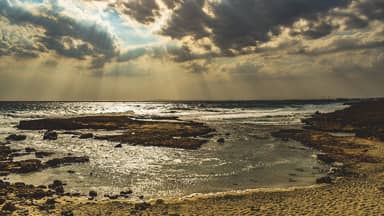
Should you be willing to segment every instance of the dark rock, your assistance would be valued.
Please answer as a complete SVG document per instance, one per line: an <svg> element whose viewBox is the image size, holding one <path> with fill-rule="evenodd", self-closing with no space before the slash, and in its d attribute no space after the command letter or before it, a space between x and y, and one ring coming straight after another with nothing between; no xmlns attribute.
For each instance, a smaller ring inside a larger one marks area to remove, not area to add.
<svg viewBox="0 0 384 216"><path fill-rule="evenodd" d="M42 158L50 156L54 154L53 152L38 151L36 152L35 153L35 157L38 158Z"/></svg>
<svg viewBox="0 0 384 216"><path fill-rule="evenodd" d="M162 199L157 199L155 203L156 205L160 205L164 204L164 200Z"/></svg>
<svg viewBox="0 0 384 216"><path fill-rule="evenodd" d="M114 146L116 148L122 148L122 144L121 143Z"/></svg>
<svg viewBox="0 0 384 216"><path fill-rule="evenodd" d="M57 158L49 160L46 163L45 161L45 166L50 167L57 167L61 165L69 164L74 163L82 163L89 162L89 158L85 156L80 157L68 156L70 157Z"/></svg>
<svg viewBox="0 0 384 216"><path fill-rule="evenodd" d="M67 211L62 211L61 214L63 216L74 216L73 211L71 210L65 210Z"/></svg>
<svg viewBox="0 0 384 216"><path fill-rule="evenodd" d="M5 204L5 199L0 198L0 204L1 206L4 202Z"/></svg>
<svg viewBox="0 0 384 216"><path fill-rule="evenodd" d="M31 159L29 160L16 161L0 162L0 170L2 171L18 173L26 173L36 171L41 169L42 167L41 160Z"/></svg>
<svg viewBox="0 0 384 216"><path fill-rule="evenodd" d="M89 191L89 196L93 198L97 196L97 192L95 191Z"/></svg>
<svg viewBox="0 0 384 216"><path fill-rule="evenodd" d="M114 199L118 199L119 195L105 195L103 196L113 200Z"/></svg>
<svg viewBox="0 0 384 216"><path fill-rule="evenodd" d="M47 199L43 206L43 209L47 210L48 209L54 209L55 207L55 203L56 203L55 199Z"/></svg>
<svg viewBox="0 0 384 216"><path fill-rule="evenodd" d="M317 154L317 159L321 161L322 161L327 164L330 164L336 161L333 159L333 158L326 154Z"/></svg>
<svg viewBox="0 0 384 216"><path fill-rule="evenodd" d="M43 138L45 140L55 140L59 137L58 136L57 132L50 130L49 130L45 132Z"/></svg>
<svg viewBox="0 0 384 216"><path fill-rule="evenodd" d="M96 139L105 140L122 143L126 143L147 146L153 146L177 148L190 149L197 149L209 140L205 139L197 139L194 137L199 137L215 131L215 130L201 123L195 122L175 122L153 121L145 121L136 119L131 116L123 116L119 115L115 116L87 116L70 118L46 119L31 120L25 121L20 121L18 128L26 130L40 130L44 129L51 130L66 130L89 129L120 130L128 131L120 134L106 135L94 137Z"/></svg>
<svg viewBox="0 0 384 216"><path fill-rule="evenodd" d="M18 182L14 183L14 186L18 188L22 188L26 186L25 183L21 182Z"/></svg>
<svg viewBox="0 0 384 216"><path fill-rule="evenodd" d="M331 184L332 182L332 178L328 176L324 176L326 177L321 177L317 179L316 178L316 183L319 184Z"/></svg>
<svg viewBox="0 0 384 216"><path fill-rule="evenodd" d="M48 185L48 188L53 190L58 194L62 194L64 193L64 189L62 181L58 180L54 180L53 183Z"/></svg>
<svg viewBox="0 0 384 216"><path fill-rule="evenodd" d="M295 170L299 172L304 172L304 169L302 168L296 168Z"/></svg>
<svg viewBox="0 0 384 216"><path fill-rule="evenodd" d="M7 138L6 136L6 140L19 141L25 140L26 139L26 135L22 135L13 134L9 135Z"/></svg>
<svg viewBox="0 0 384 216"><path fill-rule="evenodd" d="M141 195L137 197L140 199L144 199L144 197L145 196Z"/></svg>
<svg viewBox="0 0 384 216"><path fill-rule="evenodd" d="M141 211L146 210L146 209L151 207L152 206L148 203L145 202L141 203L136 203L135 205L135 209Z"/></svg>
<svg viewBox="0 0 384 216"><path fill-rule="evenodd" d="M93 138L93 134L91 133L84 133L86 134L82 134L78 137L81 139L86 139Z"/></svg>
<svg viewBox="0 0 384 216"><path fill-rule="evenodd" d="M75 173L75 171L71 170L66 171L71 174Z"/></svg>
<svg viewBox="0 0 384 216"><path fill-rule="evenodd" d="M34 148L26 147L25 150L27 152L35 152L36 150Z"/></svg>
<svg viewBox="0 0 384 216"><path fill-rule="evenodd" d="M132 190L128 190L126 191L122 191L121 190L120 195L129 195L133 193L133 191Z"/></svg>
<svg viewBox="0 0 384 216"><path fill-rule="evenodd" d="M13 203L9 202L7 202L7 204L6 202L2 208L2 212L12 212L16 210L17 209L15 205Z"/></svg>
<svg viewBox="0 0 384 216"><path fill-rule="evenodd" d="M219 143L224 143L225 141L225 139L224 138L220 138L216 141Z"/></svg>

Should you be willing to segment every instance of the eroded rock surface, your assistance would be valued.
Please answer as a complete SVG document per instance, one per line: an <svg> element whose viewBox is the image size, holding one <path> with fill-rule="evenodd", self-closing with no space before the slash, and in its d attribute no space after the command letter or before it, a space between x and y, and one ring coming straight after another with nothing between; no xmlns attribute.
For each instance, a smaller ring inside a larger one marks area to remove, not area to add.
<svg viewBox="0 0 384 216"><path fill-rule="evenodd" d="M190 149L197 149L208 140L201 137L215 131L204 124L195 122L167 121L155 121L139 120L135 119L131 116L86 116L84 117L67 118L57 119L44 119L21 121L18 127L19 129L30 130L40 130L44 129L51 130L65 130L88 129L119 130L123 130L124 132L120 134L97 136L93 138L131 144L137 145L166 147ZM90 138L94 136L90 134L80 136L80 138Z"/></svg>

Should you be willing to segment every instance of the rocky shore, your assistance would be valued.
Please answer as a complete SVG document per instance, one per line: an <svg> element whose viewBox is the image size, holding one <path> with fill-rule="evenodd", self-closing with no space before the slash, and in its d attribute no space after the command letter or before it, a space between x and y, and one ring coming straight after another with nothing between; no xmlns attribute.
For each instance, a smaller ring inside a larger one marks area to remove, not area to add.
<svg viewBox="0 0 384 216"><path fill-rule="evenodd" d="M150 120L146 119L139 119L133 116L86 116L82 117L49 119L44 119L21 121L17 127L23 130L59 130L74 131L80 129L118 131L122 131L117 134L105 135L95 135L91 133L83 134L78 135L80 139L94 138L96 139L107 140L124 144L177 148L190 149L196 149L209 140L202 138L215 130L201 123L195 122L190 122L178 121L173 117L169 117L155 118Z"/></svg>
<svg viewBox="0 0 384 216"><path fill-rule="evenodd" d="M93 200L98 192L92 191L87 195L65 193L63 183L58 180L47 186L28 185L21 183L0 182L0 208L2 214L27 215L212 215L310 215L318 214L333 215L381 215L384 211L384 144L383 140L384 124L384 100L354 102L349 108L326 114L316 113L311 117L303 120L304 125L302 129L287 129L273 132L272 136L284 140L293 139L321 152L317 156L318 160L328 164L331 168L325 176L317 180L316 186L276 189L260 189L194 196L175 200L155 200L136 202L123 200L128 197L133 191L127 191L115 196L108 196L106 200ZM25 130L64 130L80 139L103 139L125 144L149 145L178 148L197 149L214 130L203 124L192 122L185 122L175 119L165 119L150 121L129 116L89 116L63 119L44 119L20 122L17 128ZM4 174L21 171L34 172L47 167L55 167L70 163L87 162L88 158L71 156L54 158L47 160L33 159L21 163L11 160L18 154L38 154L36 149L12 149L11 142L24 139L19 136L11 136L9 141L0 145L0 171ZM97 130L118 130L120 134L97 135ZM77 129L90 129L96 131L88 134L77 133Z"/></svg>

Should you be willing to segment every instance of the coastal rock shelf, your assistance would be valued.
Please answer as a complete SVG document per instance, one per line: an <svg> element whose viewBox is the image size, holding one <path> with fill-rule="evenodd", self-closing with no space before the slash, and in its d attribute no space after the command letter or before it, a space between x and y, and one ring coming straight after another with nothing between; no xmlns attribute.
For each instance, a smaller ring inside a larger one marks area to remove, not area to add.
<svg viewBox="0 0 384 216"><path fill-rule="evenodd" d="M336 132L344 132L355 133L357 137L368 138L375 138L384 141L384 100L372 100L374 101L369 101L357 103L352 103L350 107L330 113L316 113L310 118L301 120L306 124L306 128L311 129L323 131Z"/></svg>
<svg viewBox="0 0 384 216"><path fill-rule="evenodd" d="M83 116L85 117L63 118L52 119L54 118L23 121L21 121L17 127L23 130L40 130L44 129L49 130L76 130L81 129L104 130L110 131L115 130L124 130L121 134L94 136L95 139L99 139L136 145L165 147L189 149L197 149L208 140L201 137L215 131L213 129L201 123L195 122L191 122L175 121L175 118L163 118L161 120L140 120L136 119L132 116Z"/></svg>

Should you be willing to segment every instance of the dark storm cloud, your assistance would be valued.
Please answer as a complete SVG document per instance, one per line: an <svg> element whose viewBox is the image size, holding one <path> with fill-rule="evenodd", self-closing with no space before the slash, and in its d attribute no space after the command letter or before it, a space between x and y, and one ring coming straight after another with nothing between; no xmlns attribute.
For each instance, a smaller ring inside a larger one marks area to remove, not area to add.
<svg viewBox="0 0 384 216"><path fill-rule="evenodd" d="M202 0L193 1L191 0L185 0L181 6L176 9L167 25L162 29L162 34L178 39L182 38L186 36L191 36L195 39L206 37L210 37L213 42L219 47L226 52L230 49L238 50L250 46L254 46L261 42L269 41L272 35L280 34L279 27L284 26L290 26L296 21L301 18L311 20L317 20L320 14L324 13L335 7L342 7L348 5L349 0L323 0L319 1L297 0L223 0L219 2L209 2ZM316 38L329 34L332 27L324 23L306 34L311 37ZM211 15L204 10L210 11Z"/></svg>
<svg viewBox="0 0 384 216"><path fill-rule="evenodd" d="M38 28L44 29L46 32L33 42L41 44L47 49L52 50L63 56L80 59L84 59L86 56L99 57L100 65L101 66L112 57L116 54L116 46L113 38L109 32L105 31L102 27L89 23L83 23L72 18L61 14L53 9L43 8L45 9L40 9L39 13L32 13L27 10L26 9L16 5L12 5L7 1L2 1L0 4L0 15L8 19L11 25L17 25L21 26L26 25L32 25Z"/></svg>
<svg viewBox="0 0 384 216"><path fill-rule="evenodd" d="M159 11L159 6L156 1L157 0L139 0L135 1L131 1L123 2L122 5L124 8L123 12L128 15L132 16L134 18L139 22L144 23L151 23L155 21L156 17L158 17L160 12Z"/></svg>
<svg viewBox="0 0 384 216"><path fill-rule="evenodd" d="M191 36L196 39L209 36L209 32L208 32L206 27L210 26L212 19L203 11L203 7L205 4L205 0L185 0L180 7L179 7L174 11L172 16L167 25L162 30L162 34L169 36L173 38L180 39L185 36Z"/></svg>
<svg viewBox="0 0 384 216"><path fill-rule="evenodd" d="M143 24L150 24L154 22L158 18L161 16L161 8L157 0L120 0L110 4L110 7L115 9L115 10L127 15L133 18L137 21ZM175 8L176 6L180 4L181 0L160 0L165 6L166 8L171 9Z"/></svg>

